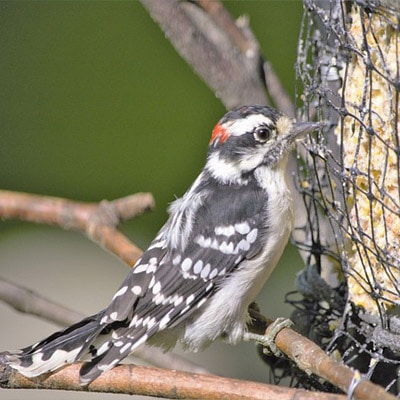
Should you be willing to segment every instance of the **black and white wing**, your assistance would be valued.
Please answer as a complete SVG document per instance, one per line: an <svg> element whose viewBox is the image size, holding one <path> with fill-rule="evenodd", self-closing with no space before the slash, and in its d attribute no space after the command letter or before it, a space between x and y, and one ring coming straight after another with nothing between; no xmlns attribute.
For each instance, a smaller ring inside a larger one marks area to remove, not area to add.
<svg viewBox="0 0 400 400"><path fill-rule="evenodd" d="M82 379L92 381L103 371L110 368L159 332L176 326L201 307L218 289L243 260L253 258L261 251L265 232L259 227L264 225L260 223L265 213L266 198L264 193L256 188L250 190L237 186L237 192L232 198L232 187L209 191L204 186L176 201L171 208L171 217L123 283L102 318L102 325L111 327L118 322L122 325L113 331L108 349L81 370Z"/></svg>

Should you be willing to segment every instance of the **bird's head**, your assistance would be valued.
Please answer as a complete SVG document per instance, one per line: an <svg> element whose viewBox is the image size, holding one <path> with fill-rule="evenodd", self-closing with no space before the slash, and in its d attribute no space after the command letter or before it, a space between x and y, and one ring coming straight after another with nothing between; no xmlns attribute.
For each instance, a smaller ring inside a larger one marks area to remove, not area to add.
<svg viewBox="0 0 400 400"><path fill-rule="evenodd" d="M321 124L310 122L297 122L278 111L266 106L243 106L226 113L213 130L209 146L206 168L214 177L223 182L230 183L238 181L255 171L258 167L263 166L271 168L285 168L287 156L295 140L301 138L306 134L319 128Z"/></svg>

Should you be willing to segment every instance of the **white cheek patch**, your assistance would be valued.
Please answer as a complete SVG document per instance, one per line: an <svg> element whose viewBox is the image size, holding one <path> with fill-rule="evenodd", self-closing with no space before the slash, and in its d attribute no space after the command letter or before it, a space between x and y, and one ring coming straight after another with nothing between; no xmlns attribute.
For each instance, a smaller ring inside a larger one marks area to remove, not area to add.
<svg viewBox="0 0 400 400"><path fill-rule="evenodd" d="M267 153L268 148L260 148L255 151L249 152L246 155L242 155L242 157L239 163L240 164L240 168L244 171L248 171L252 170L256 168L263 163L264 158L266 153Z"/></svg>

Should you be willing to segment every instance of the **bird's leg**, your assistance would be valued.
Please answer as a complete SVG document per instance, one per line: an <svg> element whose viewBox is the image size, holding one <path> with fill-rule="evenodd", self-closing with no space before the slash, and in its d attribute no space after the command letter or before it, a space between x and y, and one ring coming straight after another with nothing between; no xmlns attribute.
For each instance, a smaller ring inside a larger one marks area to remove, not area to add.
<svg viewBox="0 0 400 400"><path fill-rule="evenodd" d="M275 339L277 335L281 330L285 328L289 328L293 326L293 322L289 319L285 318L278 318L268 326L266 330L264 335L257 334L249 332L245 332L242 340L249 341L255 341L263 346L264 348L263 350L264 354L272 354L278 358L282 358L283 354L278 348L275 343Z"/></svg>

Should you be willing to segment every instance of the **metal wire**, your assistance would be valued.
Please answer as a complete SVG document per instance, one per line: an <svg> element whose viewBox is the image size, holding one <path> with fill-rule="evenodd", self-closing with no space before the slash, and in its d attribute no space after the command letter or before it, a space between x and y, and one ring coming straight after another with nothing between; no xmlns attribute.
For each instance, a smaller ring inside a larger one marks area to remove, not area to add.
<svg viewBox="0 0 400 400"><path fill-rule="evenodd" d="M387 0L328 1L304 0L305 9L299 43L296 70L298 85L298 101L299 119L312 119L329 121L328 128L308 140L298 154L299 161L296 185L303 198L304 209L296 229L302 232L301 240L296 243L306 257L306 267L297 278L298 295L288 294L288 301L296 308L293 318L301 323L301 329L325 348L393 393L399 394L400 336L400 60L400 2ZM299 386L320 389L321 383L313 384L313 380L296 375Z"/></svg>

